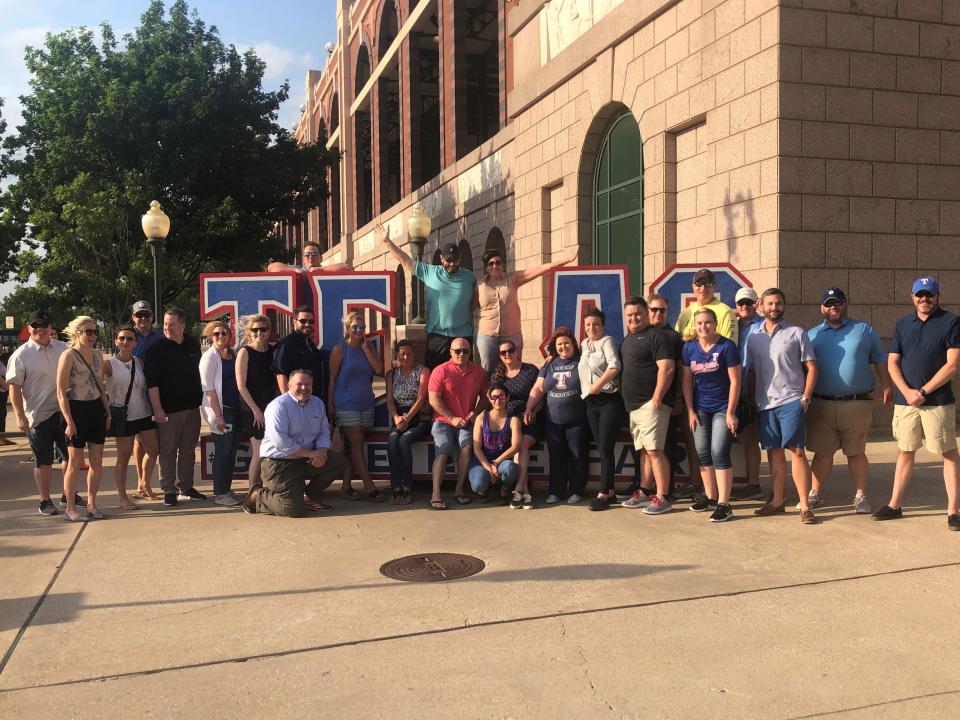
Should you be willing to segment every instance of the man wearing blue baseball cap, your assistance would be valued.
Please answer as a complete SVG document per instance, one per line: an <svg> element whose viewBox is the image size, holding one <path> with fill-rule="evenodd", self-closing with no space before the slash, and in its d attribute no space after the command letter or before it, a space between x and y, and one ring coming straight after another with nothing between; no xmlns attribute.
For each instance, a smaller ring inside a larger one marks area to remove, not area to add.
<svg viewBox="0 0 960 720"><path fill-rule="evenodd" d="M883 404L889 404L892 398L892 390L887 369L887 355L879 336L868 322L849 318L847 297L841 288L831 287L823 293L820 309L824 321L808 331L816 356L819 370L813 394L814 400L806 416L807 449L814 453L812 464L813 485L808 498L810 507L814 508L822 504L821 491L831 472L836 451L843 450L855 486L854 509L856 513L872 513L872 508L865 494L870 470L865 452L874 406L873 392L875 383L873 367L877 369L881 383Z"/></svg>
<svg viewBox="0 0 960 720"><path fill-rule="evenodd" d="M917 279L912 286L912 300L917 311L898 320L894 329L888 361L889 374L896 388L893 434L898 443L898 454L890 502L872 514L875 520L890 520L902 517L902 501L913 471L916 451L923 445L931 452L942 455L944 480L947 494L948 529L960 531L960 508L957 503L960 490L960 456L957 451L954 397L951 384L960 360L960 317L939 307L940 291L937 278L926 276Z"/></svg>

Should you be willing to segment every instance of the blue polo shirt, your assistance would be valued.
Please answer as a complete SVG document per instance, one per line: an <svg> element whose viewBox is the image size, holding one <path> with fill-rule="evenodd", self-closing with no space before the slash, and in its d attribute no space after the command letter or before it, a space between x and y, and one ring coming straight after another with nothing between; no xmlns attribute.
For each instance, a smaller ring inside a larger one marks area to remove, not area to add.
<svg viewBox="0 0 960 720"><path fill-rule="evenodd" d="M451 275L440 265L433 265L417 262L415 268L415 274L427 287L426 332L452 337L473 337L473 299L476 277L474 273L463 268Z"/></svg>
<svg viewBox="0 0 960 720"><path fill-rule="evenodd" d="M893 331L890 352L900 355L900 369L908 385L915 390L931 379L946 362L946 350L960 348L960 317L939 307L926 321L921 321L915 312L898 320ZM940 406L954 403L951 381L942 386L927 396L923 406ZM901 392L896 388L895 404L907 405Z"/></svg>
<svg viewBox="0 0 960 720"><path fill-rule="evenodd" d="M879 337L870 324L864 321L845 318L839 328L833 328L825 321L809 330L808 335L813 345L817 360L818 374L815 392L824 395L852 395L873 391L875 380L871 365L886 362L887 354Z"/></svg>
<svg viewBox="0 0 960 720"><path fill-rule="evenodd" d="M137 338L137 345L133 352L133 356L143 359L147 350L157 341L163 337L162 331L156 328L152 328L148 334L144 335L140 334L136 329L135 331Z"/></svg>

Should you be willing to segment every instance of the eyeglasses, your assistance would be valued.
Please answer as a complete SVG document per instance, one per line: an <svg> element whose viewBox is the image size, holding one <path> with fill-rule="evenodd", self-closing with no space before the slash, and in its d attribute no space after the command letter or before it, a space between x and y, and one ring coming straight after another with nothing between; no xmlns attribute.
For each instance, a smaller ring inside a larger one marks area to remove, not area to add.
<svg viewBox="0 0 960 720"><path fill-rule="evenodd" d="M493 266L499 266L503 264L502 261L498 260L492 260L486 263L488 267Z"/></svg>
<svg viewBox="0 0 960 720"><path fill-rule="evenodd" d="M649 307L648 309L650 313L665 313L667 312L667 308L663 307Z"/></svg>
<svg viewBox="0 0 960 720"><path fill-rule="evenodd" d="M507 397L506 395L498 393L498 394L488 396L492 402L499 402L506 401Z"/></svg>
<svg viewBox="0 0 960 720"><path fill-rule="evenodd" d="M745 306L753 307L756 303L752 300L741 300L736 303L738 307L747 307Z"/></svg>
<svg viewBox="0 0 960 720"><path fill-rule="evenodd" d="M305 257L317 257L321 254L317 252L304 252L303 255Z"/></svg>
<svg viewBox="0 0 960 720"><path fill-rule="evenodd" d="M135 338L131 336L118 336L116 339L117 342L134 342Z"/></svg>
<svg viewBox="0 0 960 720"><path fill-rule="evenodd" d="M839 307L843 305L844 303L840 301L836 300L830 300L823 304L825 307L830 308Z"/></svg>
<svg viewBox="0 0 960 720"><path fill-rule="evenodd" d="M99 331L95 328L86 328L82 330L82 333L89 337L97 336Z"/></svg>
<svg viewBox="0 0 960 720"><path fill-rule="evenodd" d="M454 348L456 349L452 349L452 353L459 355L467 355L471 352L469 348Z"/></svg>
<svg viewBox="0 0 960 720"><path fill-rule="evenodd" d="M259 333L268 332L268 328L259 326L257 327L252 327L249 329L251 333Z"/></svg>
<svg viewBox="0 0 960 720"><path fill-rule="evenodd" d="M315 324L315 320L313 319L297 319L297 323L304 325L311 325Z"/></svg>
<svg viewBox="0 0 960 720"><path fill-rule="evenodd" d="M714 287L714 282L710 281L703 280L699 280L694 282L695 287Z"/></svg>
<svg viewBox="0 0 960 720"><path fill-rule="evenodd" d="M362 331L366 329L366 325L364 324L354 324L349 327L353 331Z"/></svg>
<svg viewBox="0 0 960 720"><path fill-rule="evenodd" d="M34 329L44 329L50 327L50 323L46 322L36 322L38 323L33 323L29 326Z"/></svg>
<svg viewBox="0 0 960 720"><path fill-rule="evenodd" d="M229 333L226 331L221 330L217 330L217 331L212 332L212 336L217 337L227 336Z"/></svg>
<svg viewBox="0 0 960 720"><path fill-rule="evenodd" d="M500 356L508 356L516 352L516 348L507 348L509 349L500 350L499 353Z"/></svg>

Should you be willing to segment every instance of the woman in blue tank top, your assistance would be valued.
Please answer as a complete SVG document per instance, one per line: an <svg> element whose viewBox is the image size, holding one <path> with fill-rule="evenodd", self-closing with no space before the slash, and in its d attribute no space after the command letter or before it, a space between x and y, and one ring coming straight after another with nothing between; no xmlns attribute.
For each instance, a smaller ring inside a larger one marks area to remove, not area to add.
<svg viewBox="0 0 960 720"><path fill-rule="evenodd" d="M364 453L365 430L373 426L375 399L372 387L373 374L383 375L383 366L372 345L364 340L366 327L363 312L353 311L347 314L344 320L344 340L332 350L330 358L330 376L328 396L328 416L331 423L335 423L342 429L346 445L347 465L344 474L341 492L355 500L364 497L371 502L382 502L383 498L369 476ZM351 468L356 471L363 483L364 489L362 495L351 487Z"/></svg>
<svg viewBox="0 0 960 720"><path fill-rule="evenodd" d="M520 450L522 435L520 418L508 415L507 406L509 393L503 384L495 382L488 388L487 396L492 408L476 418L473 431L474 458L468 471L468 477L471 487L477 494L479 502L486 502L488 490L491 484L500 484L500 497L505 500L510 494L517 481L519 469L513 458Z"/></svg>

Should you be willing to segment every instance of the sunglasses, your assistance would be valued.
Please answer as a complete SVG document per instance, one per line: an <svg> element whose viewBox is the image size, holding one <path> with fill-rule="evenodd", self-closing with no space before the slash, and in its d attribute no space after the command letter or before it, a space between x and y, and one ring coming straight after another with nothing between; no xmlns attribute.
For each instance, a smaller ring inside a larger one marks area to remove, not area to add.
<svg viewBox="0 0 960 720"><path fill-rule="evenodd" d="M251 333L259 333L268 332L268 328L267 327L263 327L257 326L259 327L251 327L250 330Z"/></svg>
<svg viewBox="0 0 960 720"><path fill-rule="evenodd" d="M835 300L831 300L823 304L825 307L830 308L839 307L843 305L843 302L842 302Z"/></svg>
<svg viewBox="0 0 960 720"><path fill-rule="evenodd" d="M303 255L305 257L317 257L321 254L317 252L304 252Z"/></svg>
<svg viewBox="0 0 960 720"><path fill-rule="evenodd" d="M915 294L915 298L916 297L921 300L931 300L934 298L934 294L927 292L920 292Z"/></svg>
<svg viewBox="0 0 960 720"><path fill-rule="evenodd" d="M151 312L139 312L135 314L135 317L140 318L148 318L153 316Z"/></svg>
<svg viewBox="0 0 960 720"><path fill-rule="evenodd" d="M470 349L468 348L463 349L459 348L451 350L453 351L451 352L458 355L469 355L470 353Z"/></svg>
<svg viewBox="0 0 960 720"><path fill-rule="evenodd" d="M502 261L498 260L492 260L487 263L488 268L490 266L499 266L503 264Z"/></svg>
<svg viewBox="0 0 960 720"><path fill-rule="evenodd" d="M353 331L363 331L367 328L365 324L354 324L349 327Z"/></svg>
<svg viewBox="0 0 960 720"><path fill-rule="evenodd" d="M512 354L516 352L516 348L510 348L508 349L500 350L499 353L500 356L507 356Z"/></svg>
<svg viewBox="0 0 960 720"><path fill-rule="evenodd" d="M219 337L226 336L229 334L227 331L217 330L212 333L213 338L214 337Z"/></svg>
<svg viewBox="0 0 960 720"><path fill-rule="evenodd" d="M46 322L40 322L36 323L33 323L29 326L34 329L44 329L50 327L50 323Z"/></svg>
<svg viewBox="0 0 960 720"><path fill-rule="evenodd" d="M701 280L693 282L696 287L714 287L714 282L710 281Z"/></svg>
<svg viewBox="0 0 960 720"><path fill-rule="evenodd" d="M135 338L131 336L118 336L116 339L117 342L134 342Z"/></svg>
<svg viewBox="0 0 960 720"><path fill-rule="evenodd" d="M751 307L755 305L755 302L751 300L741 300L736 303L738 307L744 307L748 306Z"/></svg>
<svg viewBox="0 0 960 720"><path fill-rule="evenodd" d="M650 313L665 313L667 312L667 308L663 307L649 307L648 309Z"/></svg>
<svg viewBox="0 0 960 720"><path fill-rule="evenodd" d="M300 324L305 325L311 325L315 324L315 320L313 319L299 319L296 321Z"/></svg>
<svg viewBox="0 0 960 720"><path fill-rule="evenodd" d="M503 394L489 395L491 402L501 402L507 400L507 396Z"/></svg>
<svg viewBox="0 0 960 720"><path fill-rule="evenodd" d="M99 331L95 328L86 328L82 330L83 334L89 337L97 336Z"/></svg>

